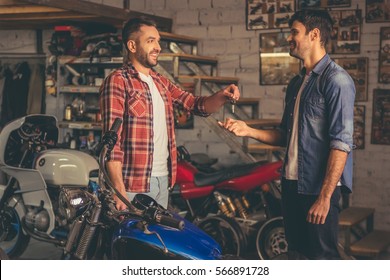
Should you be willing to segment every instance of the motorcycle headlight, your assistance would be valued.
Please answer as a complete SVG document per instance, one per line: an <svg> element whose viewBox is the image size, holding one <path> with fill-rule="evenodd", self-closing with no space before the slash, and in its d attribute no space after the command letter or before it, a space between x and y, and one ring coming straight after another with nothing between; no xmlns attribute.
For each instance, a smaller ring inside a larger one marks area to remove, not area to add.
<svg viewBox="0 0 390 280"><path fill-rule="evenodd" d="M90 202L90 198L86 192L86 190L71 188L64 188L60 191L59 198L59 211L60 215L68 221L73 220L84 208Z"/></svg>

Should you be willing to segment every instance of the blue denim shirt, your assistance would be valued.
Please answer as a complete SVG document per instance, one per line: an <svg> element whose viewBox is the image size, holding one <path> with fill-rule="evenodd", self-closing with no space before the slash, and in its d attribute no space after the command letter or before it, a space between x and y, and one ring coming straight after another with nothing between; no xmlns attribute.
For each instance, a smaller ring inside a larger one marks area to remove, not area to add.
<svg viewBox="0 0 390 280"><path fill-rule="evenodd" d="M301 95L298 124L298 192L302 194L310 194L315 195L320 193L325 175L329 156L331 148L348 152L347 162L341 177L341 183L350 193L352 189L353 160L352 156L353 140L353 117L355 93L355 88L353 80L345 70L337 64L326 54L317 64L314 68ZM285 100L285 108L280 128L286 137L286 143L288 148L292 130L294 106L297 95L306 73L304 67L300 74L293 78L287 88ZM283 175L289 158L286 156L283 171Z"/></svg>

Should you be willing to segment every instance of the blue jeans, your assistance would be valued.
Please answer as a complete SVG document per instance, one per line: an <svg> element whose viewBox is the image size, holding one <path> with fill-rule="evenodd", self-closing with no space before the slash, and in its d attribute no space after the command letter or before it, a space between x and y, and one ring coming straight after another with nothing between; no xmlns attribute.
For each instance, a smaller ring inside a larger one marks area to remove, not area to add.
<svg viewBox="0 0 390 280"><path fill-rule="evenodd" d="M305 195L297 193L297 181L288 180L284 178L282 180L282 208L287 242L289 252L296 252L303 255L309 259L341 259L338 250L338 241L339 201L341 194L339 186L336 188L331 198L330 209L324 224L314 224L306 222L307 213L318 197L317 195Z"/></svg>
<svg viewBox="0 0 390 280"><path fill-rule="evenodd" d="M167 208L168 204L168 198L169 194L168 187L168 176L163 176L159 177L151 177L150 184L150 192L143 193L151 197L156 200L159 204L165 208ZM137 193L127 192L127 198L131 201Z"/></svg>

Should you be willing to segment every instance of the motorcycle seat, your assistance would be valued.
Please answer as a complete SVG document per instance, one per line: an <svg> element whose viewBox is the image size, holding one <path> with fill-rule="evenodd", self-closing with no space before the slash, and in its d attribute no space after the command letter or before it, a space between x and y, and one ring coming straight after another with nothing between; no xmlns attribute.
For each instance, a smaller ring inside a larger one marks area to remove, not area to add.
<svg viewBox="0 0 390 280"><path fill-rule="evenodd" d="M236 166L231 167L211 173L206 173L200 172L194 175L194 184L200 187L202 186L213 185L224 181L243 176L252 172L252 169L262 165L268 161L262 161L253 163Z"/></svg>

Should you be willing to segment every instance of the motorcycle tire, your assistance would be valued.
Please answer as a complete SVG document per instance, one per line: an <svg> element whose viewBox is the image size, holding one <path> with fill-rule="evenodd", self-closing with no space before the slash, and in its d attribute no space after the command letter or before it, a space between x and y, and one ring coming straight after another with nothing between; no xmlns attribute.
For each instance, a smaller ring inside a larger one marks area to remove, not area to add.
<svg viewBox="0 0 390 280"><path fill-rule="evenodd" d="M246 253L247 247L247 241L246 237L237 221L231 218L227 217L223 215L217 215L213 216L210 216L203 219L196 223L197 226L209 235L221 246L223 255L227 255L242 256Z"/></svg>
<svg viewBox="0 0 390 280"><path fill-rule="evenodd" d="M283 222L283 218L279 216L271 219L265 222L260 228L257 234L256 241L257 252L260 259L264 260L277 259L279 255L282 255L287 253L288 246L287 241L285 236L285 232Z"/></svg>
<svg viewBox="0 0 390 280"><path fill-rule="evenodd" d="M29 243L30 239L29 235L24 234L20 218L17 212L12 208L6 208L2 214L0 220L0 246L3 251L7 254L9 258L13 259L17 258L24 253Z"/></svg>

